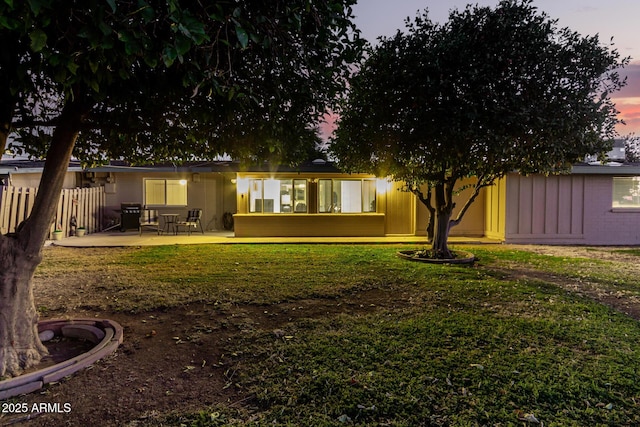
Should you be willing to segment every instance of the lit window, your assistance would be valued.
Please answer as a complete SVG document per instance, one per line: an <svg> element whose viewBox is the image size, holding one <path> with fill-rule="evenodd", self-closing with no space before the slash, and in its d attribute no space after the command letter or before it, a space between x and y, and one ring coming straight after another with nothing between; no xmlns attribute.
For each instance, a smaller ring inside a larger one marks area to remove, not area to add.
<svg viewBox="0 0 640 427"><path fill-rule="evenodd" d="M285 179L281 180L271 179L249 179L249 212L254 213L304 213L308 212L307 203L307 181L304 179Z"/></svg>
<svg viewBox="0 0 640 427"><path fill-rule="evenodd" d="M187 184L185 180L171 179L144 179L145 197L145 205L150 206L187 206Z"/></svg>
<svg viewBox="0 0 640 427"><path fill-rule="evenodd" d="M620 207L622 208L627 207L640 208L640 177L637 176L633 177L613 177L613 194L612 207Z"/></svg>
<svg viewBox="0 0 640 427"><path fill-rule="evenodd" d="M318 183L318 208L320 213L351 213L376 212L376 184L375 180L341 180L321 179Z"/></svg>

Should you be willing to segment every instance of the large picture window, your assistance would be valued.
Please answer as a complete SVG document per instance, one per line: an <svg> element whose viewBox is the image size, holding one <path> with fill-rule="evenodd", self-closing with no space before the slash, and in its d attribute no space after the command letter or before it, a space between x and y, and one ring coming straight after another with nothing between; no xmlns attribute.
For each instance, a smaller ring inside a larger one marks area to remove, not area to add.
<svg viewBox="0 0 640 427"><path fill-rule="evenodd" d="M627 207L636 208L640 208L640 176L636 176L632 177L613 177L613 194L612 207L629 208Z"/></svg>
<svg viewBox="0 0 640 427"><path fill-rule="evenodd" d="M144 193L145 205L150 206L187 206L187 184L186 180L170 179L145 179L144 182L145 195Z"/></svg>
<svg viewBox="0 0 640 427"><path fill-rule="evenodd" d="M249 213L308 213L307 192L307 179L249 179Z"/></svg>
<svg viewBox="0 0 640 427"><path fill-rule="evenodd" d="M359 213L376 212L376 189L375 180L352 180L330 179L320 179L318 182L318 211L321 213Z"/></svg>

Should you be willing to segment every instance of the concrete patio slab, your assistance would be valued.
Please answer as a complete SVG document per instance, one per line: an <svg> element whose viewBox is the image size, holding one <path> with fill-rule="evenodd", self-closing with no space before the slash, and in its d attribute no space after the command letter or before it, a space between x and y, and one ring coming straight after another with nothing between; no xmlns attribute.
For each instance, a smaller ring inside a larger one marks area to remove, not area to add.
<svg viewBox="0 0 640 427"><path fill-rule="evenodd" d="M116 247L139 246L179 245L192 244L304 244L308 243L325 244L411 244L426 245L426 236L398 235L391 235L376 237L235 237L232 232L211 232L174 235L170 234L158 235L154 233L144 233L140 236L138 232L116 232L91 233L82 237L69 237L56 241L48 241L47 244L66 247ZM449 240L450 244L497 244L502 242L482 237L451 237Z"/></svg>

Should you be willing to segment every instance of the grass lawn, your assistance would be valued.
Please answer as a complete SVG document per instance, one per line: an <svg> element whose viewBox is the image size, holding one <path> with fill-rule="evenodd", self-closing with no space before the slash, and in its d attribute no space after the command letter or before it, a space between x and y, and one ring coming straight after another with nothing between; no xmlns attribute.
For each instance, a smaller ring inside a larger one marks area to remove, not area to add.
<svg viewBox="0 0 640 427"><path fill-rule="evenodd" d="M286 302L333 301L337 306L346 295L362 294L362 308L296 318L277 331L258 328L243 333L230 353L236 370L230 385L248 390L252 398L240 405L204 408L198 413L173 413L148 422L152 425L217 426L225 425L334 426L350 425L373 426L537 426L640 426L640 328L637 321L606 306L552 283L589 281L606 290L635 297L640 295L637 275L629 272L624 263L595 256L588 258L539 254L504 246L458 247L475 253L481 261L473 267L424 264L402 260L393 255L400 246L376 245L200 245L155 247L111 251L110 255L88 266L76 252L60 250L47 255L37 274L39 278L73 273L74 268L94 269L97 275L110 274L102 309L136 314L196 301L259 306L268 311L270 305ZM640 252L631 249L623 254L640 262ZM509 273L524 270L537 273L528 277ZM43 312L58 307L39 307Z"/></svg>

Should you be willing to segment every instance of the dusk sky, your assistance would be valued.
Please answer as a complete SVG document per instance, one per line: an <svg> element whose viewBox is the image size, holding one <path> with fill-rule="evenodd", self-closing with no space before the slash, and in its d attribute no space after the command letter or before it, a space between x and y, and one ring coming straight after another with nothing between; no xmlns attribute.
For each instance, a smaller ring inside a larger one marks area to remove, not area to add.
<svg viewBox="0 0 640 427"><path fill-rule="evenodd" d="M633 62L622 71L628 77L628 85L615 95L614 101L627 125L618 127L618 131L621 135L634 134L640 137L640 0L534 0L533 4L554 19L558 19L560 27L567 27L585 36L598 34L602 43L608 43L612 36L615 47L623 57L629 56ZM500 0L360 0L354 8L355 22L362 32L362 36L374 44L379 36L392 36L399 29L405 29L404 20L408 17L414 18L420 10L428 9L430 20L437 22L445 22L451 9L464 9L467 4L471 3L483 6L496 6Z"/></svg>

